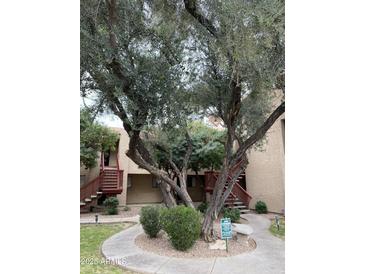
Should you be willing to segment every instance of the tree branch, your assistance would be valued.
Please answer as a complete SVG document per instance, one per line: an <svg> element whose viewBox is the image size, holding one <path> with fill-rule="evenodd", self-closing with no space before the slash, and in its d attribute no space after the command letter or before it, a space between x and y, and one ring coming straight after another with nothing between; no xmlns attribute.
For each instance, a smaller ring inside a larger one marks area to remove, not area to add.
<svg viewBox="0 0 365 274"><path fill-rule="evenodd" d="M216 38L220 37L219 36L218 31L214 26L212 22L200 13L198 12L196 4L196 0L184 0L185 9L203 26Z"/></svg>
<svg viewBox="0 0 365 274"><path fill-rule="evenodd" d="M188 168L189 160L192 153L193 146L192 144L192 140L188 132L186 132L185 135L187 141L188 147L186 153L184 157L183 162L182 172L185 174Z"/></svg>
<svg viewBox="0 0 365 274"><path fill-rule="evenodd" d="M266 120L256 131L256 132L243 142L237 151L235 155L235 162L238 162L242 157L245 152L260 139L263 138L266 133L275 122L285 111L285 101L284 101L276 108Z"/></svg>
<svg viewBox="0 0 365 274"><path fill-rule="evenodd" d="M133 134L131 138L130 139L129 145L129 149L126 154L129 157L137 164L149 171L151 174L156 176L157 177L162 179L167 183L179 194L181 194L181 190L179 186L168 176L168 174L161 170L148 163L139 153L137 147L139 136Z"/></svg>

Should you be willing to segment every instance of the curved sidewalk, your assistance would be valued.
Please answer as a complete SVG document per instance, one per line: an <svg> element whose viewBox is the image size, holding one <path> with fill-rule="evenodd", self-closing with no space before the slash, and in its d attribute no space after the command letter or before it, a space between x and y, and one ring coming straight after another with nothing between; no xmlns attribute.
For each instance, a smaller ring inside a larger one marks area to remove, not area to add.
<svg viewBox="0 0 365 274"><path fill-rule="evenodd" d="M162 256L147 252L142 250L135 245L134 240L143 230L140 224L133 226L114 235L105 241L102 246L102 253L108 259L117 261L123 267L130 270L142 273L206 273L213 273L217 274L224 273L261 274L269 273L274 274L284 273L285 266L284 261L285 252L284 249L285 245L284 241L270 234L268 228L270 225L270 221L264 217L254 214L246 214L241 216L248 220L254 231L251 237L257 242L257 248L251 252L229 257L203 258L196 259L188 258L179 258Z"/></svg>

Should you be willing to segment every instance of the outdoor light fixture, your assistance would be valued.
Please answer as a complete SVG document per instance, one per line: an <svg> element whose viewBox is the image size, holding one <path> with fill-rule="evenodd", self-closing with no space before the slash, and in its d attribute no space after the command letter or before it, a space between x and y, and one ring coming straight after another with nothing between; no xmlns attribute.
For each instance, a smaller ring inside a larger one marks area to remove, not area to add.
<svg viewBox="0 0 365 274"><path fill-rule="evenodd" d="M275 220L277 228L278 232L279 230L279 220L278 216L275 216Z"/></svg>

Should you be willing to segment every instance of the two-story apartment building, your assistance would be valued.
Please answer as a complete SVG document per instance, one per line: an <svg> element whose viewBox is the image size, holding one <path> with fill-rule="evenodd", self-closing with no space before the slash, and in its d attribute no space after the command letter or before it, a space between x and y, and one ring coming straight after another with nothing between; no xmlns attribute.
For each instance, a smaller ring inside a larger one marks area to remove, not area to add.
<svg viewBox="0 0 365 274"><path fill-rule="evenodd" d="M81 208L85 208L89 205L95 204L106 196L115 195L119 200L121 205L162 203L162 195L154 177L147 171L139 167L124 154L128 150L129 137L123 128L113 128L119 135L118 147L116 151L100 155L97 166L89 170L81 168L80 173L81 188L80 191L80 204ZM239 181L232 192L232 199L236 200L237 204L247 205L250 208L254 208L255 204L258 200L264 201L267 205L269 211L281 213L285 208L284 161L284 141L285 119L283 114L267 132L267 142L261 150L252 150L248 156L249 164L245 173L240 177ZM189 173L188 178L188 191L191 197L194 202L201 202L209 199L209 186L212 176L207 173L201 172L198 177L193 173Z"/></svg>

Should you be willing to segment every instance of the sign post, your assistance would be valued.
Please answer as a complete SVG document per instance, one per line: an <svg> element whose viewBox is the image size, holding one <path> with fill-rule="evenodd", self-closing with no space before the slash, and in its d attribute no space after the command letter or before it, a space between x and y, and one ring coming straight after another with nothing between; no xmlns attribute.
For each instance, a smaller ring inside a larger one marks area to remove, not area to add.
<svg viewBox="0 0 365 274"><path fill-rule="evenodd" d="M226 250L228 253L228 239L231 239L232 237L232 229L231 222L230 218L224 218L220 220L221 234L221 239L226 241Z"/></svg>

